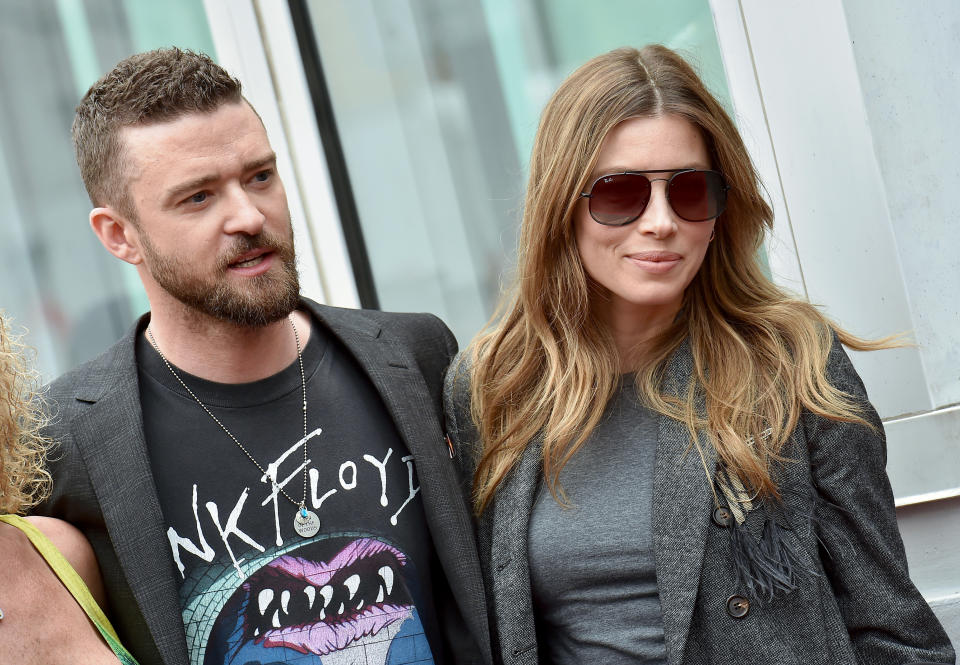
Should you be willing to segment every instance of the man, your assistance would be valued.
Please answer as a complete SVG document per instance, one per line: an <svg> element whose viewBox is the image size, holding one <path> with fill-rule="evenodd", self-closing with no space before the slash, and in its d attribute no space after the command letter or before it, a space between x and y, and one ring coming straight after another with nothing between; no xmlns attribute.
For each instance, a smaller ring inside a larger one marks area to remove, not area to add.
<svg viewBox="0 0 960 665"><path fill-rule="evenodd" d="M442 373L457 347L449 330L435 317L335 309L300 299L289 213L275 158L261 121L241 94L240 83L204 55L164 48L125 59L89 90L78 108L72 132L81 173L93 204L90 226L109 253L137 267L151 310L104 355L54 381L48 394L58 416L47 433L63 446L53 466L56 490L41 512L66 519L82 529L97 552L119 636L142 664L233 663L485 663L491 661L485 606L470 521L438 419Z"/></svg>

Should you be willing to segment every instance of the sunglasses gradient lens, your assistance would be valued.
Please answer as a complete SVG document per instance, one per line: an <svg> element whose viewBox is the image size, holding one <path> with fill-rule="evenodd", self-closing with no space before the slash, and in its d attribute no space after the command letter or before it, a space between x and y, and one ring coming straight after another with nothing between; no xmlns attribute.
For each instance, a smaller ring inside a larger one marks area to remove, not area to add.
<svg viewBox="0 0 960 665"><path fill-rule="evenodd" d="M595 182L592 188L589 209L593 218L601 224L614 225L625 224L640 216L648 203L651 191L651 182L642 175L625 173L627 174L614 174L602 177Z"/></svg>
<svg viewBox="0 0 960 665"><path fill-rule="evenodd" d="M723 180L719 173L711 171L691 171L676 174L669 183L668 198L672 208L678 216L687 221L706 221L717 217L724 210L726 199L726 192Z"/></svg>

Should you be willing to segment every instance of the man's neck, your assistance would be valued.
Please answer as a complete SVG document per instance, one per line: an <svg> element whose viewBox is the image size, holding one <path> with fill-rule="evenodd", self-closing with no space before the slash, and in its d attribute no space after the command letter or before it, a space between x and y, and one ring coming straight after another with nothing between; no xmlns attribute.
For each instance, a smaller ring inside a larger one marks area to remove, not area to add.
<svg viewBox="0 0 960 665"><path fill-rule="evenodd" d="M167 360L181 370L207 380L223 383L244 383L264 379L283 370L297 359L297 345L290 319L284 318L263 327L240 326L205 316L179 316L153 309L149 326L159 350ZM311 331L310 316L306 313L296 309L289 317L295 326L301 349L307 344ZM145 331L147 342L152 341Z"/></svg>

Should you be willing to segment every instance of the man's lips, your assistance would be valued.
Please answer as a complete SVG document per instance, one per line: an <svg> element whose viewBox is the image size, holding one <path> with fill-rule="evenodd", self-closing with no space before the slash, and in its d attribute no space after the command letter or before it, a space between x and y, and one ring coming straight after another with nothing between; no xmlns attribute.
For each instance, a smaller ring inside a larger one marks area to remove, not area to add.
<svg viewBox="0 0 960 665"><path fill-rule="evenodd" d="M245 253L241 255L228 264L228 269L233 272L248 275L255 275L263 273L270 268L273 262L274 252L268 248L259 248Z"/></svg>
<svg viewBox="0 0 960 665"><path fill-rule="evenodd" d="M668 272L681 262L683 258L681 255L674 252L664 251L643 251L629 254L625 257L638 267L645 271L656 274L662 274Z"/></svg>

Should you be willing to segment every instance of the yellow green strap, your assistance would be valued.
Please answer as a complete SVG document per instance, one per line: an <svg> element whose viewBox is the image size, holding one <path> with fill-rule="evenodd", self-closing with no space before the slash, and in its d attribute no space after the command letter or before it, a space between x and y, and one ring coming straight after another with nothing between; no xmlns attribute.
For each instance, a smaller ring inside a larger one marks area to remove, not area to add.
<svg viewBox="0 0 960 665"><path fill-rule="evenodd" d="M88 616L123 665L137 665L136 660L122 645L114 628L95 600L81 577L51 541L29 521L17 515L0 515L0 522L4 522L21 530L28 538Z"/></svg>

